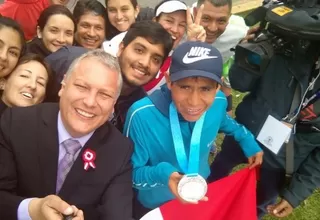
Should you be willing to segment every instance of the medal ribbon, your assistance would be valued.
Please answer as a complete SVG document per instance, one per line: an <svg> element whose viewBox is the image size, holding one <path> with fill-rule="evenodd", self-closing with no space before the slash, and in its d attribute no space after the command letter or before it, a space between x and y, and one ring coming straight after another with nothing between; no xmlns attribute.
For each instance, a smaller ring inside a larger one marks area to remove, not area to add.
<svg viewBox="0 0 320 220"><path fill-rule="evenodd" d="M197 120L193 129L190 144L189 160L187 157L185 149L179 121L178 114L176 107L173 102L170 105L169 114L171 131L177 160L183 172L188 175L198 175L199 166L200 152L200 144L201 134L204 122L204 117L205 119L206 112Z"/></svg>

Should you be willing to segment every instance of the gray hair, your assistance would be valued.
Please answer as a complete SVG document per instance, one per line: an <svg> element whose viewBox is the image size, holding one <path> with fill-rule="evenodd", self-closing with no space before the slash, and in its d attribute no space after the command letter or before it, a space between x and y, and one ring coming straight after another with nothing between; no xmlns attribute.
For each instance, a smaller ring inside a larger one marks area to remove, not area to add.
<svg viewBox="0 0 320 220"><path fill-rule="evenodd" d="M116 98L118 98L120 95L122 89L123 81L120 67L118 61L118 59L110 54L105 52L103 49L95 49L87 52L73 61L70 66L66 74L66 79L74 72L75 68L77 68L82 60L86 58L93 58L100 62L107 67L112 70L116 71L118 74L118 80L117 85L118 89Z"/></svg>
<svg viewBox="0 0 320 220"><path fill-rule="evenodd" d="M232 6L232 0L199 0L197 1L197 5L198 9L202 4L204 4L205 1L207 1L212 4L212 5L216 7L220 7L223 6L228 5L231 12Z"/></svg>

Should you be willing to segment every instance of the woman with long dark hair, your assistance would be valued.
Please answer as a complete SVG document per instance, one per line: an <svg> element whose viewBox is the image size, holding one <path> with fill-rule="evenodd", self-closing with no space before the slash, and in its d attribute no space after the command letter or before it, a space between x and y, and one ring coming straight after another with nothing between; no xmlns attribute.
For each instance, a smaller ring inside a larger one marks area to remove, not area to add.
<svg viewBox="0 0 320 220"><path fill-rule="evenodd" d="M74 34L76 30L76 24L73 17L72 13L64 6L60 5L51 5L42 12L38 20L37 29L37 37L27 44L27 51L33 53L40 55L45 57L61 48L62 46L69 45L73 45L74 39Z"/></svg>

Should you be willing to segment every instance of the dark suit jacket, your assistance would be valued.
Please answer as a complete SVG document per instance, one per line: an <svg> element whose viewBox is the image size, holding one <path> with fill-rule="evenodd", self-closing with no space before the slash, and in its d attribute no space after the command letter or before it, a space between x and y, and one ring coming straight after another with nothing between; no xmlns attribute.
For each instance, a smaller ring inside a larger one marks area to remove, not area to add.
<svg viewBox="0 0 320 220"><path fill-rule="evenodd" d="M0 98L0 118L2 114L8 107ZM1 98L1 93L0 96Z"/></svg>
<svg viewBox="0 0 320 220"><path fill-rule="evenodd" d="M0 140L0 220L16 220L18 207L23 198L44 197L51 194L55 194L58 162L58 135L57 126L58 104L46 103L30 107L22 108L10 108L4 112L1 119ZM70 204L74 205L83 210L86 220L125 220L132 219L132 173L131 156L133 148L130 141L126 138L111 124L107 123L96 130L83 148L70 171L58 196ZM95 169L84 170L84 164L82 160L82 153L88 147L96 152Z"/></svg>

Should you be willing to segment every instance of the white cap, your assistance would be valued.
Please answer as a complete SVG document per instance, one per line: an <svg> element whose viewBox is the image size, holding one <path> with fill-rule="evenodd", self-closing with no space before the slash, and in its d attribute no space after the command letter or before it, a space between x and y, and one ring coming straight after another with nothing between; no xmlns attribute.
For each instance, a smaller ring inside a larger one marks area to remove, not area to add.
<svg viewBox="0 0 320 220"><path fill-rule="evenodd" d="M183 2L176 0L171 0L173 1L169 1L165 2L158 7L156 13L156 17L157 17L162 13L171 13L177 11L182 10L186 11L187 10L187 6Z"/></svg>

